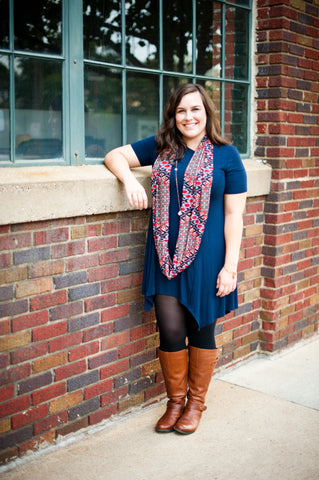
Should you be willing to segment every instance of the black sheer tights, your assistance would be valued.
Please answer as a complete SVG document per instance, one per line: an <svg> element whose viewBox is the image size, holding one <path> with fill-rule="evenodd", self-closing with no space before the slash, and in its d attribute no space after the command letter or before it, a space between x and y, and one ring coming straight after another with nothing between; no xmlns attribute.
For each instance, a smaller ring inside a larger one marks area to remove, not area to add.
<svg viewBox="0 0 319 480"><path fill-rule="evenodd" d="M188 338L188 345L204 349L215 349L216 347L214 335L215 323L198 330L198 325L196 321L189 311L181 304L177 298L162 294L155 295L155 310L160 336L160 350L168 352L175 352L186 348L186 338Z"/></svg>

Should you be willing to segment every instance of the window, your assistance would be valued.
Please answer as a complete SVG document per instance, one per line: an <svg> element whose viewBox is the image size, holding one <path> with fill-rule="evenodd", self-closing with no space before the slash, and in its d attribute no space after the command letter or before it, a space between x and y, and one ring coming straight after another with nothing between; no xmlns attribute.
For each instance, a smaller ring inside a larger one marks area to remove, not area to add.
<svg viewBox="0 0 319 480"><path fill-rule="evenodd" d="M170 1L160 0L54 0L26 2L22 0L0 0L0 166L10 166L100 163L106 152L115 147L154 134L160 124L163 107L172 89L184 82L198 82L205 86L215 103L224 134L231 139L243 155L248 155L249 137L250 60L251 0L174 0Z"/></svg>

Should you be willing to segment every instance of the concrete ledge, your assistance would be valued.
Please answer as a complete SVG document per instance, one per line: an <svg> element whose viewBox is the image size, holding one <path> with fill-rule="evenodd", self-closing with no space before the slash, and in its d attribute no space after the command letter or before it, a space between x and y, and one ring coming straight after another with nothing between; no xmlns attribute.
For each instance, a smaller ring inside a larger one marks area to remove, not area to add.
<svg viewBox="0 0 319 480"><path fill-rule="evenodd" d="M58 166L7 168L1 168L0 187L0 224L4 225L35 221L123 211L130 209L125 197L123 186L103 165L84 165L82 166ZM268 194L270 189L271 166L249 160L244 161L248 178L248 196L259 196ZM151 205L150 180L150 167L134 169L138 179L146 189Z"/></svg>
<svg viewBox="0 0 319 480"><path fill-rule="evenodd" d="M259 161L249 160L244 160L244 164L246 169L247 174L248 186L248 197L253 197L257 196L266 195L270 192L271 177L272 173L272 169L269 164Z"/></svg>

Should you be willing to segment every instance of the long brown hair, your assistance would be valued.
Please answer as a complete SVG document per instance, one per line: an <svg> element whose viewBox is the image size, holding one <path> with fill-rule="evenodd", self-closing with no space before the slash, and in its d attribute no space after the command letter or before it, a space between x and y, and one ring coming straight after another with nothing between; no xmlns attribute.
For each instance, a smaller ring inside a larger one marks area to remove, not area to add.
<svg viewBox="0 0 319 480"><path fill-rule="evenodd" d="M204 88L199 84L186 83L180 86L173 92L164 110L163 117L163 121L160 129L156 137L157 144L157 154L163 153L169 149L170 149L176 154L176 158L179 160L183 157L187 149L186 145L181 134L176 126L175 116L176 110L182 99L186 95L190 93L199 92L205 109L207 118L206 125L206 134L213 144L222 145L226 145L230 143L227 139L221 136L221 128L215 111L215 107L213 102Z"/></svg>

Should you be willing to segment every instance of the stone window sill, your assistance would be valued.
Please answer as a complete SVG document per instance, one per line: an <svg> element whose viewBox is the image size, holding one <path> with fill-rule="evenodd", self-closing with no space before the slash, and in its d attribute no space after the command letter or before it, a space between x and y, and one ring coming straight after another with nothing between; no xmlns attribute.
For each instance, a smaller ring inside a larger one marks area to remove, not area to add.
<svg viewBox="0 0 319 480"><path fill-rule="evenodd" d="M0 221L2 225L70 217L125 211L130 209L125 197L122 184L102 165L84 165L80 166L58 166L7 168L0 168ZM248 197L267 195L270 189L271 166L252 160L244 160L248 181ZM150 167L135 168L136 176L146 189L150 201L151 201L150 184Z"/></svg>

